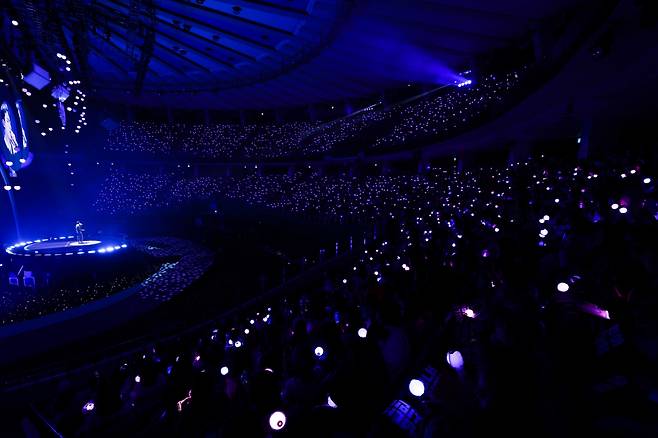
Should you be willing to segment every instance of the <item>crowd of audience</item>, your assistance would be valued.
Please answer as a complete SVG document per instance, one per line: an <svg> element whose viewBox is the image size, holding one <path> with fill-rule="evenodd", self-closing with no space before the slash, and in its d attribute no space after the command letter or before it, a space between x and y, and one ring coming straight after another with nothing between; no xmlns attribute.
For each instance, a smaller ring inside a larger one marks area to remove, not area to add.
<svg viewBox="0 0 658 438"><path fill-rule="evenodd" d="M157 265L152 259L143 257L130 250L128 254L122 254L122 262L114 259L102 266L95 266L91 263L78 260L73 266L61 264L53 265L22 260L18 266L26 266L35 281L26 285L21 281L16 285L3 285L0 297L0 325L11 324L71 309L107 297L137 284L153 272ZM8 267L14 264L5 262Z"/></svg>
<svg viewBox="0 0 658 438"><path fill-rule="evenodd" d="M527 74L529 68L525 67L509 72L487 75L473 85L432 92L411 101L387 107L381 103L352 115L322 124L318 122L297 122L262 124L238 124L186 125L181 123L125 122L108 134L106 149L117 152L137 152L167 156L177 153L186 157L222 160L248 159L253 160L267 160L316 155L331 152L340 149L352 153L364 150L385 150L405 144L433 140L459 132L501 109L519 91L522 80Z"/></svg>
<svg viewBox="0 0 658 438"><path fill-rule="evenodd" d="M249 309L233 312L198 329L149 346L65 379L61 391L35 408L63 434L116 433L233 436L415 436L477 435L501 431L526 434L528 424L549 435L563 436L582 427L595 435L646 434L656 430L657 352L655 249L658 204L653 173L642 161L559 165L542 158L495 168L464 170L455 167L430 169L422 175L365 177L323 176L311 173L291 176L248 176L224 184L222 179L196 179L166 193L164 204L199 195L217 194L294 212L309 210L339 219L349 216L377 224L375 236L345 258L345 267L327 270L312 289L266 298Z"/></svg>
<svg viewBox="0 0 658 438"><path fill-rule="evenodd" d="M212 265L213 253L187 240L164 237L131 240L129 254L123 254L99 264L92 255L69 265L63 263L51 266L37 264L29 268L36 281L28 286L23 284L2 286L4 292L0 294L0 326L28 320L42 316L75 308L94 301L105 298L134 286L138 287L137 292L141 298L159 301L166 301L182 291L199 278Z"/></svg>
<svg viewBox="0 0 658 438"><path fill-rule="evenodd" d="M40 317L48 314L67 310L111 295L124 290L139 281L139 276L129 276L123 274L104 282L98 282L82 285L76 288L53 288L49 287L36 289L32 287L15 286L6 288L0 296L0 325L10 324Z"/></svg>
<svg viewBox="0 0 658 438"><path fill-rule="evenodd" d="M168 237L159 237L136 241L135 246L140 250L154 257L165 258L169 260L161 265L157 271L140 283L139 292L141 298L159 301L167 301L177 294L183 291L202 276L212 264L213 254L208 250L187 240Z"/></svg>
<svg viewBox="0 0 658 438"><path fill-rule="evenodd" d="M436 139L466 129L490 111L503 106L509 98L518 88L527 69L500 74L491 74L483 78L481 82L472 86L457 88L454 92L450 92L404 105L399 105L392 109L396 114L396 121L389 133L377 138L371 146L374 149L389 148L423 140Z"/></svg>

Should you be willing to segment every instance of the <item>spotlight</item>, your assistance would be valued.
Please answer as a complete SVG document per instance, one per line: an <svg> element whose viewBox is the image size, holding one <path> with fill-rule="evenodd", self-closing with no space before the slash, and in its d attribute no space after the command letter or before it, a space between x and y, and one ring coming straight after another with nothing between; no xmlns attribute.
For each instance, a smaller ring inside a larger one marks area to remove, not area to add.
<svg viewBox="0 0 658 438"><path fill-rule="evenodd" d="M229 371L228 367L224 366L220 368L220 374L223 376L227 375Z"/></svg>
<svg viewBox="0 0 658 438"><path fill-rule="evenodd" d="M134 379L136 383L140 383L141 381L141 377L138 375L134 377L136 378Z"/></svg>
<svg viewBox="0 0 658 438"><path fill-rule="evenodd" d="M13 188L9 185L5 185L3 188L5 189L3 190L9 191Z"/></svg>
<svg viewBox="0 0 658 438"><path fill-rule="evenodd" d="M14 163L12 161L8 160L5 162L6 166L10 167L13 166Z"/></svg>
<svg viewBox="0 0 658 438"><path fill-rule="evenodd" d="M93 401L89 401L83 405L83 412L90 412L94 410L95 406L94 402Z"/></svg>
<svg viewBox="0 0 658 438"><path fill-rule="evenodd" d="M269 423L270 427L274 430L282 430L286 423L286 417L284 413L280 411L275 411L277 412L272 413L269 419Z"/></svg>
<svg viewBox="0 0 658 438"><path fill-rule="evenodd" d="M365 339L367 336L367 329L365 328L360 328L357 333L360 338Z"/></svg>
<svg viewBox="0 0 658 438"><path fill-rule="evenodd" d="M611 203L611 207L613 210L617 210L619 207L619 205L617 203L613 203L612 205Z"/></svg>
<svg viewBox="0 0 658 438"><path fill-rule="evenodd" d="M645 184L649 184L651 182L651 178L647 178L649 177L645 178L644 177L643 182Z"/></svg>
<svg viewBox="0 0 658 438"><path fill-rule="evenodd" d="M14 190L19 191L21 190L21 186L20 185L16 185L12 188L14 188Z"/></svg>
<svg viewBox="0 0 658 438"><path fill-rule="evenodd" d="M411 394L417 397L421 397L424 393L425 389L425 386L423 382L417 379L412 379L409 383L409 390Z"/></svg>
<svg viewBox="0 0 658 438"><path fill-rule="evenodd" d="M623 207L619 208L619 213L624 214L626 214L628 210L627 209L626 207Z"/></svg>
<svg viewBox="0 0 658 438"><path fill-rule="evenodd" d="M472 309L468 308L464 308L466 309L463 309L463 313L466 317L471 318L475 318L475 313Z"/></svg>
<svg viewBox="0 0 658 438"><path fill-rule="evenodd" d="M557 290L560 292L566 292L569 290L569 286L568 284L564 282L560 282L557 286Z"/></svg>
<svg viewBox="0 0 658 438"><path fill-rule="evenodd" d="M319 346L315 348L314 353L316 356L317 357L321 357L324 353L323 347Z"/></svg>
<svg viewBox="0 0 658 438"><path fill-rule="evenodd" d="M338 407L335 403L331 398L329 395L327 399L327 404L329 407L334 408L334 409Z"/></svg>
<svg viewBox="0 0 658 438"><path fill-rule="evenodd" d="M11 24L14 26L18 26L19 24L17 20L11 20Z"/></svg>

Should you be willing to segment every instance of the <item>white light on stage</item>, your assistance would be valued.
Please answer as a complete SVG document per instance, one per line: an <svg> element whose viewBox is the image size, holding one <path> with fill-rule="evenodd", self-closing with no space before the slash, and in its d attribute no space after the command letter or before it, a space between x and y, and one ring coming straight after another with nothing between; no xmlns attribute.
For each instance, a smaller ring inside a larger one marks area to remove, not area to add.
<svg viewBox="0 0 658 438"><path fill-rule="evenodd" d="M360 328L358 331L358 336L363 339L367 337L367 329L365 328Z"/></svg>
<svg viewBox="0 0 658 438"><path fill-rule="evenodd" d="M475 318L475 313L472 309L468 308L465 308L463 311L463 313L466 317L471 318Z"/></svg>
<svg viewBox="0 0 658 438"><path fill-rule="evenodd" d="M223 376L227 375L229 371L228 367L224 366L220 368L220 374Z"/></svg>
<svg viewBox="0 0 658 438"><path fill-rule="evenodd" d="M19 191L21 190L21 186L20 185L16 185L12 188L14 188L14 190Z"/></svg>
<svg viewBox="0 0 658 438"><path fill-rule="evenodd" d="M612 205L611 203L611 209L616 210L620 207L619 206L617 203L613 203Z"/></svg>
<svg viewBox="0 0 658 438"><path fill-rule="evenodd" d="M274 430L282 430L286 423L286 417L284 413L280 411L275 411L277 412L272 413L269 419L269 423L270 427Z"/></svg>
<svg viewBox="0 0 658 438"><path fill-rule="evenodd" d="M9 185L5 185L3 188L5 189L3 190L9 191L13 188Z"/></svg>
<svg viewBox="0 0 658 438"><path fill-rule="evenodd" d="M94 410L95 406L94 402L93 401L89 401L83 405L83 412L90 412Z"/></svg>
<svg viewBox="0 0 658 438"><path fill-rule="evenodd" d="M11 20L11 24L14 26L18 26L19 24L17 20Z"/></svg>
<svg viewBox="0 0 658 438"><path fill-rule="evenodd" d="M411 394L417 397L421 397L424 393L425 389L424 383L421 381L417 379L412 379L409 384L409 390Z"/></svg>
<svg viewBox="0 0 658 438"><path fill-rule="evenodd" d="M560 282L557 286L557 290L561 292L566 292L569 290L569 286L568 284L564 282Z"/></svg>
<svg viewBox="0 0 658 438"><path fill-rule="evenodd" d="M134 379L136 383L140 383L141 381L141 377L138 375L134 377L136 378Z"/></svg>
<svg viewBox="0 0 658 438"><path fill-rule="evenodd" d="M619 208L619 213L624 214L626 214L628 210L627 209L626 207L623 207Z"/></svg>
<svg viewBox="0 0 658 438"><path fill-rule="evenodd" d="M338 407L335 403L331 398L329 395L327 399L327 404L329 407L334 408L334 409Z"/></svg>
<svg viewBox="0 0 658 438"><path fill-rule="evenodd" d="M649 184L651 182L651 178L647 178L649 177L645 178L644 177L643 182L645 184Z"/></svg>
<svg viewBox="0 0 658 438"><path fill-rule="evenodd" d="M14 163L12 161L8 160L5 162L6 166L10 167L13 166Z"/></svg>
<svg viewBox="0 0 658 438"><path fill-rule="evenodd" d="M315 348L314 353L316 356L317 357L321 357L324 353L324 349L321 347L319 346Z"/></svg>

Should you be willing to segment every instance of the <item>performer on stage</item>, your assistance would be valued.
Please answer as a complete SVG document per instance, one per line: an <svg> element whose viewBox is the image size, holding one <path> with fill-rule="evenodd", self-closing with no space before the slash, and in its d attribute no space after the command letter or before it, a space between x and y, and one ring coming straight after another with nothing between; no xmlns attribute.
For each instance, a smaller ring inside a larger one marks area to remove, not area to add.
<svg viewBox="0 0 658 438"><path fill-rule="evenodd" d="M85 231L83 228L83 224L79 221L80 220L76 221L75 229L77 241L79 243L83 243L84 239L83 238L83 232Z"/></svg>

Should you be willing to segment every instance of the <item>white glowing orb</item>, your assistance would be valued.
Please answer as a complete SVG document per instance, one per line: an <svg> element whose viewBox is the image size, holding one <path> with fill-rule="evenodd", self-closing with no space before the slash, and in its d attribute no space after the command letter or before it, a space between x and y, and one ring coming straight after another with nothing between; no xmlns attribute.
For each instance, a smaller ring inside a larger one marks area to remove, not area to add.
<svg viewBox="0 0 658 438"><path fill-rule="evenodd" d="M334 409L338 407L335 403L331 398L331 396L328 396L327 401L327 405L332 408L334 408Z"/></svg>
<svg viewBox="0 0 658 438"><path fill-rule="evenodd" d="M95 407L95 405L93 401L89 401L83 405L83 411L88 412L93 411Z"/></svg>
<svg viewBox="0 0 658 438"><path fill-rule="evenodd" d="M409 384L409 390L411 394L417 397L421 397L424 393L425 391L425 387L423 382L417 379L412 379Z"/></svg>
<svg viewBox="0 0 658 438"><path fill-rule="evenodd" d="M466 308L463 310L463 314L467 317L469 318L473 318L475 317L475 313L472 309L468 308Z"/></svg>
<svg viewBox="0 0 658 438"><path fill-rule="evenodd" d="M227 375L229 371L229 368L225 366L224 366L220 368L220 374L223 376Z"/></svg>
<svg viewBox="0 0 658 438"><path fill-rule="evenodd" d="M140 383L141 381L141 377L138 375L134 377L136 378L134 379L136 383Z"/></svg>
<svg viewBox="0 0 658 438"><path fill-rule="evenodd" d="M611 209L616 210L620 207L619 206L617 203L613 203L612 205L611 203Z"/></svg>
<svg viewBox="0 0 658 438"><path fill-rule="evenodd" d="M321 357L324 353L324 351L322 347L319 346L315 348L314 353L317 357Z"/></svg>
<svg viewBox="0 0 658 438"><path fill-rule="evenodd" d="M453 368L458 370L462 368L464 364L463 358L462 354L458 351L447 352L446 357L447 363Z"/></svg>
<svg viewBox="0 0 658 438"><path fill-rule="evenodd" d="M643 182L644 184L648 184L651 183L651 178L647 178L649 177L645 178L644 177Z"/></svg>
<svg viewBox="0 0 658 438"><path fill-rule="evenodd" d="M557 286L557 290L560 292L566 292L569 290L569 286L568 284L564 282L560 282Z"/></svg>
<svg viewBox="0 0 658 438"><path fill-rule="evenodd" d="M624 214L626 214L628 210L627 209L626 207L623 207L619 208L619 213Z"/></svg>
<svg viewBox="0 0 658 438"><path fill-rule="evenodd" d="M275 411L277 412L272 413L269 419L269 423L270 427L274 430L282 430L286 423L286 417L284 413L280 411Z"/></svg>
<svg viewBox="0 0 658 438"><path fill-rule="evenodd" d="M366 338L367 336L367 329L365 328L360 328L357 333L360 338Z"/></svg>

